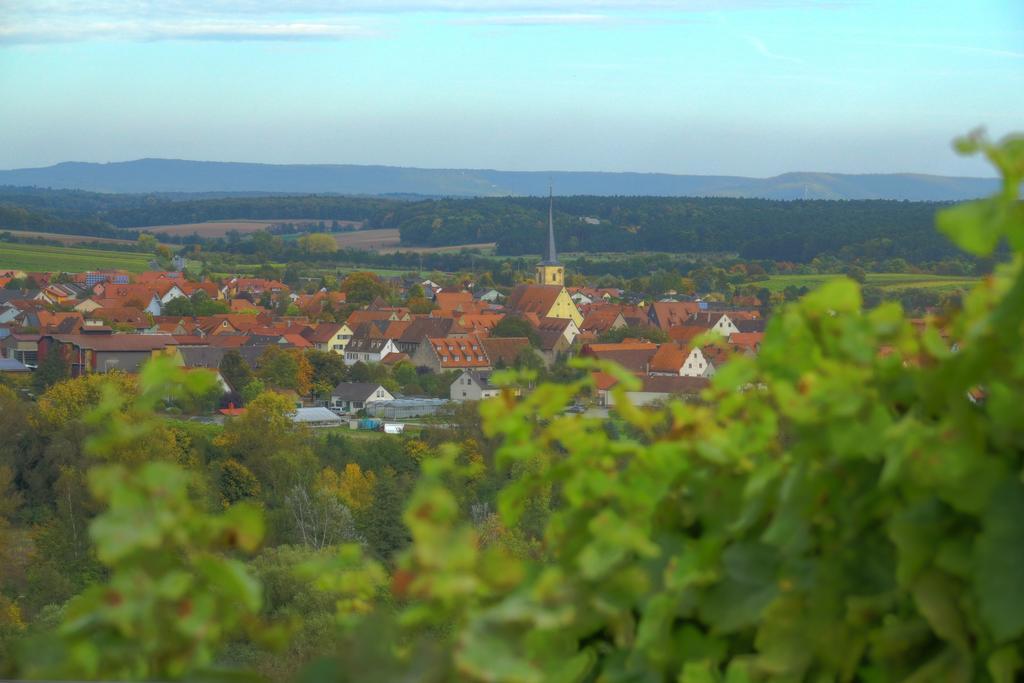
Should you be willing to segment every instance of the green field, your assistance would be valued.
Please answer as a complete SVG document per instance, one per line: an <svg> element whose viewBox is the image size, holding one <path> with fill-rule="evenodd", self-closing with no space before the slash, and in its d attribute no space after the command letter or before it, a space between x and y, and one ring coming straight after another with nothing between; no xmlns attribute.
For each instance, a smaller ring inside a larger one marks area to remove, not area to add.
<svg viewBox="0 0 1024 683"><path fill-rule="evenodd" d="M106 269L121 269L133 272L145 272L152 257L147 254L67 247L60 247L5 243L0 243L0 270L15 269L44 272L54 272L58 271L75 272Z"/></svg>
<svg viewBox="0 0 1024 683"><path fill-rule="evenodd" d="M944 291L969 288L977 282L976 278L960 276L946 276L904 273L868 273L865 286L879 287L884 290L892 290L918 288L926 288ZM834 274L813 274L811 275L771 275L768 279L749 283L757 287L764 287L772 291L781 291L790 286L814 288L830 280L842 276Z"/></svg>

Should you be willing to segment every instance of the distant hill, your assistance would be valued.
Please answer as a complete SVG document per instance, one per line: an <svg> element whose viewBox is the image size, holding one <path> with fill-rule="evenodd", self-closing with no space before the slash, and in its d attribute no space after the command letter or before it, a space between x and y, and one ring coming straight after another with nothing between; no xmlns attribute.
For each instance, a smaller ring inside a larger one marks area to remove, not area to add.
<svg viewBox="0 0 1024 683"><path fill-rule="evenodd" d="M0 171L0 185L28 186L116 193L275 193L476 197L545 195L551 182L559 195L636 196L709 196L778 199L888 199L924 201L956 201L988 195L998 187L996 179L905 174L859 174L789 173L769 178L609 172L534 171L523 172L459 169L430 169L351 165L284 165L156 159L144 159L127 162L101 163L66 162L47 167Z"/></svg>

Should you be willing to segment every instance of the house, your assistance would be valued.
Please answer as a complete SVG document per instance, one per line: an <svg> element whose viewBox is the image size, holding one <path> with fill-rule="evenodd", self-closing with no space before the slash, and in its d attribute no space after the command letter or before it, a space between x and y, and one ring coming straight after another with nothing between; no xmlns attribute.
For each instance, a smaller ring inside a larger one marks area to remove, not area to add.
<svg viewBox="0 0 1024 683"><path fill-rule="evenodd" d="M530 340L524 337L512 337L496 338L483 338L481 342L486 356L493 367L512 367L523 352L530 348Z"/></svg>
<svg viewBox="0 0 1024 683"><path fill-rule="evenodd" d="M77 303L73 308L73 310L83 313L90 313L102 307L102 305L92 298L87 298Z"/></svg>
<svg viewBox="0 0 1024 683"><path fill-rule="evenodd" d="M591 308L586 314L579 328L581 332L587 332L598 336L606 332L624 327L628 324L622 314L620 307L612 305Z"/></svg>
<svg viewBox="0 0 1024 683"><path fill-rule="evenodd" d="M441 311L450 311L461 310L461 306L474 304L474 299L472 293L467 291L443 291L438 293L435 298L435 302Z"/></svg>
<svg viewBox="0 0 1024 683"><path fill-rule="evenodd" d="M0 340L0 356L8 359L15 360L31 368L35 368L38 364L38 357L40 334L34 334L13 332Z"/></svg>
<svg viewBox="0 0 1024 683"><path fill-rule="evenodd" d="M481 369L491 369L491 362L478 335L470 334L465 336L440 338L428 338L425 343L421 344L411 359L415 366L428 368L435 372L440 372L449 370L470 368Z"/></svg>
<svg viewBox="0 0 1024 683"><path fill-rule="evenodd" d="M380 384L374 383L366 383L344 382L339 384L332 390L330 398L330 406L338 412L349 414L363 409L375 402L394 400L394 396Z"/></svg>
<svg viewBox="0 0 1024 683"><path fill-rule="evenodd" d="M159 355L171 355L176 353L177 342L169 335L117 334L66 334L42 335L39 344L39 356L43 358L50 353L58 353L62 355L70 368L72 377L87 373L104 373L117 370L136 374L146 361Z"/></svg>
<svg viewBox="0 0 1024 683"><path fill-rule="evenodd" d="M699 347L680 344L672 342L661 344L650 361L649 374L654 375L660 375L694 377L706 377L714 373L714 367L705 357Z"/></svg>
<svg viewBox="0 0 1024 683"><path fill-rule="evenodd" d="M502 390L490 383L491 372L472 369L465 369L452 384L450 390L450 397L452 401L460 402L469 401L477 401L498 396Z"/></svg>
<svg viewBox="0 0 1024 683"><path fill-rule="evenodd" d="M578 306L583 306L593 304L594 300L584 293L580 291L573 291L570 296L573 301Z"/></svg>
<svg viewBox="0 0 1024 683"><path fill-rule="evenodd" d="M290 293L289 287L280 281L257 278L234 278L227 283L226 289L232 298L242 294L247 294L258 299L265 293L274 295Z"/></svg>
<svg viewBox="0 0 1024 683"><path fill-rule="evenodd" d="M580 333L580 329L573 320L565 318L542 318L537 321L536 328L540 332L546 332L553 331L564 337L567 343L571 345Z"/></svg>
<svg viewBox="0 0 1024 683"><path fill-rule="evenodd" d="M557 285L536 285L524 284L516 287L510 295L507 304L508 309L516 312L525 317L529 314L533 314L538 318L564 318L571 319L578 327L583 321L583 317L576 305L572 300L563 286Z"/></svg>
<svg viewBox="0 0 1024 683"><path fill-rule="evenodd" d="M412 320L395 342L400 352L413 356L424 341L429 338L442 338L450 336L456 336L456 330L454 318L426 317L418 317Z"/></svg>
<svg viewBox="0 0 1024 683"><path fill-rule="evenodd" d="M482 292L476 297L478 301L491 304L499 303L499 302L506 297L497 290L492 288Z"/></svg>
<svg viewBox="0 0 1024 683"><path fill-rule="evenodd" d="M459 330L465 333L474 333L486 335L506 317L503 313L488 311L483 313L464 314L455 318L456 323Z"/></svg>
<svg viewBox="0 0 1024 683"><path fill-rule="evenodd" d="M667 332L672 327L689 324L691 316L701 312L702 308L700 302L654 302L648 308L648 323Z"/></svg>
<svg viewBox="0 0 1024 683"><path fill-rule="evenodd" d="M676 397L686 400L696 400L701 392L710 385L710 379L699 377L689 377L652 376L641 378L642 384L638 390L625 392L626 399L635 407L647 406ZM597 401L599 405L610 407L615 405L615 395L612 390L617 384L616 380L603 373L596 373Z"/></svg>
<svg viewBox="0 0 1024 683"><path fill-rule="evenodd" d="M303 332L303 336L311 343L316 350L323 351L329 351L343 355L346 347L354 334L352 330L346 323L320 323L316 327L308 328Z"/></svg>
<svg viewBox="0 0 1024 683"><path fill-rule="evenodd" d="M728 339L728 343L736 351L750 355L756 355L760 350L761 343L764 336L764 332L738 332L731 335Z"/></svg>
<svg viewBox="0 0 1024 683"><path fill-rule="evenodd" d="M380 338L371 338L363 336L353 336L346 347L344 353L346 365L353 365L358 362L369 363L378 363L385 357L391 354L400 352L392 339Z"/></svg>
<svg viewBox="0 0 1024 683"><path fill-rule="evenodd" d="M539 352L546 365L550 366L557 362L558 358L567 354L571 351L572 345L564 334L556 329L538 329L537 334L539 341Z"/></svg>
<svg viewBox="0 0 1024 683"><path fill-rule="evenodd" d="M595 358L600 360L613 362L634 373L646 375L650 369L650 363L658 350L658 345L652 342L632 340L626 340L618 343L593 343L584 345L581 352L581 356Z"/></svg>

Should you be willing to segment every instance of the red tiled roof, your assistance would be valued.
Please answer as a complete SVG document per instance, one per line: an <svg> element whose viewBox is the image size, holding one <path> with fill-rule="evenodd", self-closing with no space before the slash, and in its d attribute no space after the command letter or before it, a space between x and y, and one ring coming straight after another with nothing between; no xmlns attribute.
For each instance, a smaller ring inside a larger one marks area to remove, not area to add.
<svg viewBox="0 0 1024 683"><path fill-rule="evenodd" d="M426 342L430 344L438 358L442 369L482 367L490 367L491 362L479 338L475 335L468 335L463 337L429 338Z"/></svg>
<svg viewBox="0 0 1024 683"><path fill-rule="evenodd" d="M342 323L320 323L314 327L307 329L303 334L309 341L315 344L318 343L322 344L330 342L338 333L342 327Z"/></svg>
<svg viewBox="0 0 1024 683"><path fill-rule="evenodd" d="M549 285L530 285L524 284L516 287L509 296L508 303L508 308L524 313L533 313L539 316L546 316L553 306L563 288L559 286Z"/></svg>
<svg viewBox="0 0 1024 683"><path fill-rule="evenodd" d="M651 304L652 310L658 325L663 329L666 330L673 326L686 324L691 315L700 312L701 308L699 302L656 302Z"/></svg>
<svg viewBox="0 0 1024 683"><path fill-rule="evenodd" d="M700 335L709 331L709 328L696 325L680 325L669 329L668 334L671 339L678 342L687 342Z"/></svg>
<svg viewBox="0 0 1024 683"><path fill-rule="evenodd" d="M78 335L52 335L54 340L63 343L72 344L80 348L98 351L150 351L163 349L169 346L177 346L176 342L171 335L118 334L102 335L76 334Z"/></svg>
<svg viewBox="0 0 1024 683"><path fill-rule="evenodd" d="M530 340L524 337L514 337L498 338L492 337L481 340L483 345L491 363L496 364L500 363L509 366L513 365L519 354L530 346Z"/></svg>
<svg viewBox="0 0 1024 683"><path fill-rule="evenodd" d="M674 343L666 343L660 345L656 353L651 357L650 364L650 371L668 373L678 374L691 350L687 347L680 346Z"/></svg>
<svg viewBox="0 0 1024 683"><path fill-rule="evenodd" d="M311 342L301 335L296 333L289 333L282 336L290 344L296 348L308 348L313 346Z"/></svg>
<svg viewBox="0 0 1024 683"><path fill-rule="evenodd" d="M448 292L442 291L437 294L435 302L440 310L454 310L462 305L475 303L472 293L466 291L454 292Z"/></svg>

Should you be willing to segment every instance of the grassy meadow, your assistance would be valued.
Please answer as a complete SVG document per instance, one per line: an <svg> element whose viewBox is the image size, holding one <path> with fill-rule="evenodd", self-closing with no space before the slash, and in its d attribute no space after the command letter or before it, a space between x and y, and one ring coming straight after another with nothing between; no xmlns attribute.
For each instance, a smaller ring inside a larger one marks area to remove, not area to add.
<svg viewBox="0 0 1024 683"><path fill-rule="evenodd" d="M59 271L76 272L105 269L121 269L133 272L145 272L152 257L148 254L68 247L62 247L7 243L0 243L0 270L13 269L32 271Z"/></svg>
<svg viewBox="0 0 1024 683"><path fill-rule="evenodd" d="M867 273L865 286L879 287L883 290L893 290L917 288L925 288L946 291L969 288L977 282L977 278L962 276L948 276L906 273ZM781 291L791 286L814 288L830 280L842 276L834 274L810 274L808 275L771 275L767 279L749 283L755 286L764 287L772 291Z"/></svg>

